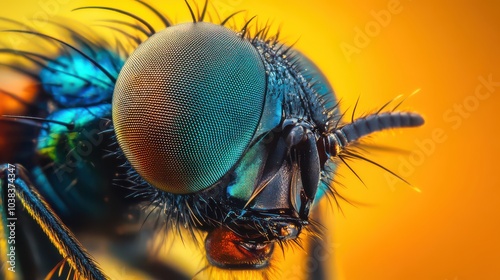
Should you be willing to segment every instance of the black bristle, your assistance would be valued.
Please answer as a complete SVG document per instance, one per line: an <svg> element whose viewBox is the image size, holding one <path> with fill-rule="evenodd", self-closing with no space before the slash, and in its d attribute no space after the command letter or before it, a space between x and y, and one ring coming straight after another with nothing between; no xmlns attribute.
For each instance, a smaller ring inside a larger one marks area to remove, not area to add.
<svg viewBox="0 0 500 280"><path fill-rule="evenodd" d="M84 52L73 46L61 40L51 36L42 33L30 31L20 30L5 30L1 32L23 33L35 35L41 37L50 39L60 43L72 49L81 55L86 59L93 64L104 74L108 77L113 84L117 83L116 82L116 78L103 67L96 61L88 55L84 53Z"/></svg>
<svg viewBox="0 0 500 280"><path fill-rule="evenodd" d="M162 22L165 26L165 27L169 27L172 26L171 22L163 15L156 9L152 6L149 4L145 2L140 0L135 0L146 7L156 15Z"/></svg>
<svg viewBox="0 0 500 280"><path fill-rule="evenodd" d="M101 6L84 6L86 7L82 7L74 9L73 11L88 9L98 9L107 10L122 14L130 17L138 21L147 27L149 30L148 36L150 36L156 33L155 29L145 20L136 15L126 11L114 8Z"/></svg>

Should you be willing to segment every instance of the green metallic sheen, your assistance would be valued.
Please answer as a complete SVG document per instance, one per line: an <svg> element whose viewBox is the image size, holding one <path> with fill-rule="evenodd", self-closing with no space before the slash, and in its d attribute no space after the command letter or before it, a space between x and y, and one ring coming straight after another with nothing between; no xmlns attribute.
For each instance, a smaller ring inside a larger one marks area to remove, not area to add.
<svg viewBox="0 0 500 280"><path fill-rule="evenodd" d="M38 138L37 148L40 154L48 157L58 164L64 164L67 160L67 150L77 151L86 149L83 145L87 142L92 145L92 139L89 139L90 135L96 134L89 127L89 123L98 122L104 118L108 118L111 114L111 104L104 104L90 107L80 108L63 109L56 111L47 117L47 120L60 122L72 125L71 129L64 125L51 122L45 122L45 128L41 132ZM94 130L98 131L98 127Z"/></svg>

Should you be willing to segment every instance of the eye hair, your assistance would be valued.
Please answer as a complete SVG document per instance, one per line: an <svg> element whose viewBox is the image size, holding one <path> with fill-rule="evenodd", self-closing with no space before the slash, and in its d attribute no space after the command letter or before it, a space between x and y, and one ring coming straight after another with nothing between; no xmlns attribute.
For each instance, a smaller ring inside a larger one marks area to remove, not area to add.
<svg viewBox="0 0 500 280"><path fill-rule="evenodd" d="M235 12L226 17L225 19L220 22L220 25L223 26L231 19L238 14L244 11L242 10ZM218 16L218 13L217 14ZM220 20L220 17L219 18Z"/></svg>
<svg viewBox="0 0 500 280"><path fill-rule="evenodd" d="M135 1L146 7L151 11L161 20L165 27L169 27L173 25L172 24L170 20L151 5L146 2L139 0L137 0Z"/></svg>
<svg viewBox="0 0 500 280"><path fill-rule="evenodd" d="M41 33L31 31L19 30L5 30L1 32L22 33L23 33L35 35L43 38L47 38L53 40L62 44L77 52L90 62L96 66L102 73L106 75L113 84L116 83L116 79L112 74L96 61L88 55L76 47L72 46L72 45L54 37Z"/></svg>
<svg viewBox="0 0 500 280"><path fill-rule="evenodd" d="M104 22L114 23L135 29L137 31L148 37L150 36L150 33L141 26L137 24L132 23L121 20L101 20ZM138 37L134 37L133 35L126 33L125 32L125 36L134 40L137 44L138 45L140 44L144 41ZM104 25L104 27L107 27L120 33L123 34L124 31L116 27Z"/></svg>
<svg viewBox="0 0 500 280"><path fill-rule="evenodd" d="M142 208L148 213L143 221L143 226L151 217L156 216L155 228L159 232L163 226L166 230L181 233L182 228L186 229L191 237L192 241L200 247L201 241L195 230L199 222L193 211L200 211L196 208L193 208L188 204L199 194L177 195L170 194L157 189L145 181L133 168L125 157L123 152L116 141L116 135L113 135L112 149L110 149L109 157L115 157L124 161L119 167L122 171L118 177L113 179L113 184L118 187L127 189L131 192L126 197L143 200L143 204ZM183 233L178 235L183 241ZM159 221L163 221L163 225L159 225ZM197 216L204 217L201 214Z"/></svg>
<svg viewBox="0 0 500 280"><path fill-rule="evenodd" d="M86 7L82 7L74 9L72 10L75 11L87 9L98 9L107 10L123 14L132 18L138 21L147 27L149 31L149 33L147 33L148 37L149 37L156 33L156 32L153 26L147 21L129 12L120 9L108 7L100 6L84 6Z"/></svg>

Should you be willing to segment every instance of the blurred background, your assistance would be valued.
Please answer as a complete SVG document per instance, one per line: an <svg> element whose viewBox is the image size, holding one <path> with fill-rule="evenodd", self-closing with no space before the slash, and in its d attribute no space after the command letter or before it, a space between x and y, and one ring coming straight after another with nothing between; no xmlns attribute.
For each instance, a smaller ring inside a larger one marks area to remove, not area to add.
<svg viewBox="0 0 500 280"><path fill-rule="evenodd" d="M496 140L500 117L495 115L500 105L500 3L496 1L439 1L383 0L319 1L211 0L211 11L217 10L222 18L238 10L247 10L247 18L258 14L258 20L264 22L269 19L276 28L281 27L281 38L304 53L321 68L335 89L337 97L342 99L342 110L351 110L359 96L358 114L373 112L397 96L408 97L399 108L419 112L426 118L426 124L421 128L381 133L371 138L368 142L401 149L405 152L368 151L366 156L392 170L411 183L413 188L373 165L357 162L349 163L365 183L365 187L344 165L339 169L340 190L355 206L342 202L342 211L326 200L320 204L321 220L328 229L325 233L326 251L317 255L291 252L276 266L282 270L280 278L300 278L321 264L328 266L330 277L341 279L433 279L439 280L500 279L500 209L499 148ZM64 21L67 16L90 24L95 19L116 16L105 12L70 12L73 8L96 4L127 8L156 24L158 20L130 1L118 4L110 1L54 0L21 0L2 3L0 16L25 22L42 30L48 29L47 20ZM30 81L0 69L0 83L29 102L34 99ZM173 0L154 4L176 22L189 21L189 14L183 1ZM175 258L190 275L200 268L190 262L190 250L180 249ZM2 34L0 40L4 46L30 49L31 41ZM16 102L7 96L0 96L0 114L18 114ZM13 148L2 139L0 146L3 152ZM245 16L236 18L236 23L242 23Z"/></svg>

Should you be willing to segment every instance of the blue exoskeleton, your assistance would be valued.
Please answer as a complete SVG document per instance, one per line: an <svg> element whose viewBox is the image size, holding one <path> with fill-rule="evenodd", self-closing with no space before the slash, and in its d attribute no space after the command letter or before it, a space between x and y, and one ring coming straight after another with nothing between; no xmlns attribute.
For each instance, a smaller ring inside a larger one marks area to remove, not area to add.
<svg viewBox="0 0 500 280"><path fill-rule="evenodd" d="M106 279L105 275L65 225L74 223L79 218L109 227L122 221L114 218L131 206L145 201L160 212L168 227L206 232L205 247L207 260L211 265L224 269L254 270L268 267L275 246L298 238L304 230L316 230L310 218L315 203L324 196L338 195L332 182L336 168L347 157L365 159L349 148L367 134L387 129L420 126L424 120L419 114L408 112L379 112L348 122L343 121L338 102L329 83L314 64L299 52L279 42L278 36L270 37L268 25L250 35L250 20L238 32L226 27L229 17L216 24L204 22L207 4L197 17L190 7L193 22L174 25L145 2L139 2L159 16L168 28L158 32L148 23L129 12L109 7L84 7L80 9L104 9L131 17L140 23L131 25L148 36L130 53L93 41L71 30L72 44L34 30L9 30L50 41L64 47L55 59L28 52L7 51L39 63L42 69L36 74L50 103L47 116L42 118L19 117L22 121L41 125L37 141L37 161L25 163L26 169L20 165L1 164L1 190L7 195L10 183L15 185L17 201L21 203L70 266L75 276L91 279ZM5 221L10 217L5 202L1 215ZM8 242L8 231L3 227L1 242Z"/></svg>

